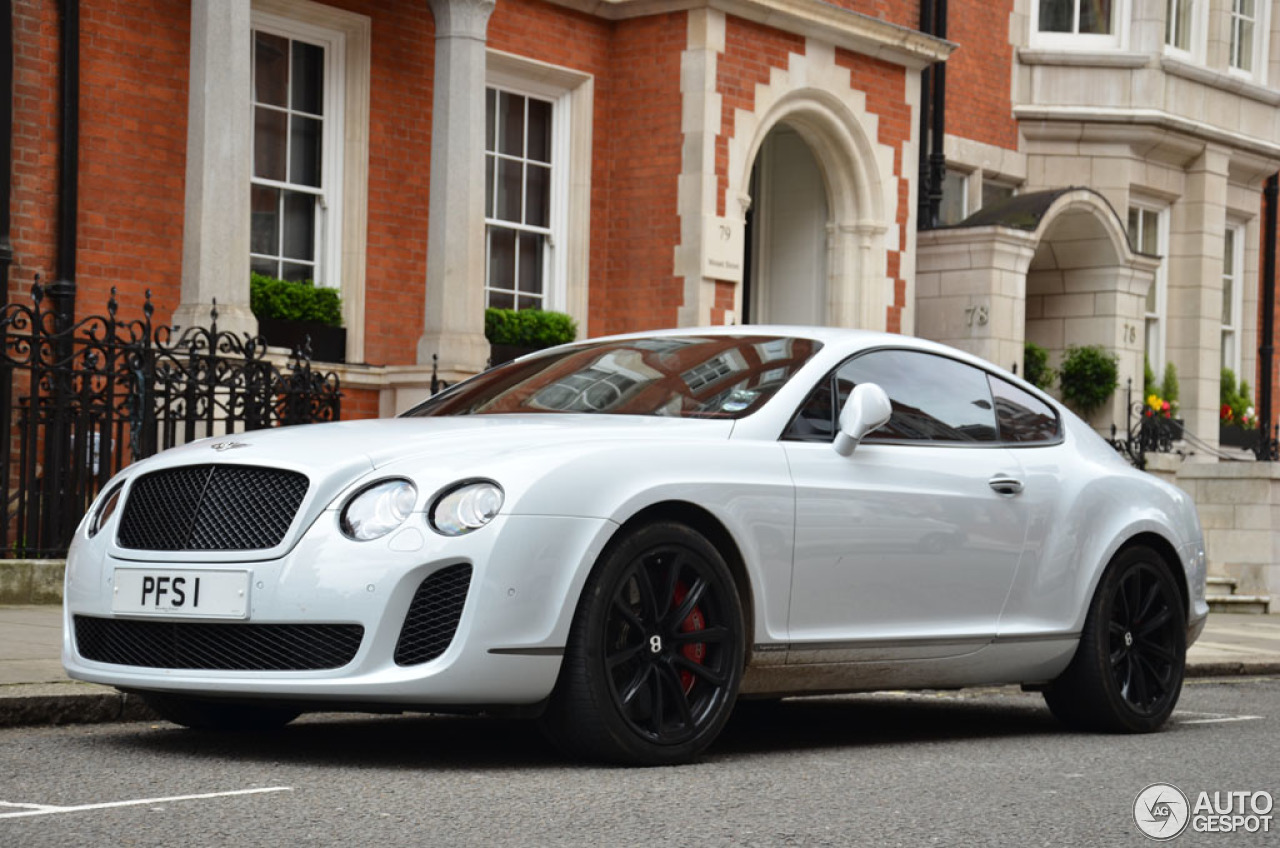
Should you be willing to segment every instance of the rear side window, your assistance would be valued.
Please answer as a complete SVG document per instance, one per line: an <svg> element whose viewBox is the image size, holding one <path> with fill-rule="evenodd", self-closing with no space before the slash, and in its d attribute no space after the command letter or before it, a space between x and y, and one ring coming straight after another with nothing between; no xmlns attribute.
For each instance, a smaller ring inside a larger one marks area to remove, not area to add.
<svg viewBox="0 0 1280 848"><path fill-rule="evenodd" d="M991 392L994 399L996 416L1001 440L1013 443L1038 443L1055 442L1061 437L1060 421L1054 410L1047 404L1011 383L994 376L988 376Z"/></svg>

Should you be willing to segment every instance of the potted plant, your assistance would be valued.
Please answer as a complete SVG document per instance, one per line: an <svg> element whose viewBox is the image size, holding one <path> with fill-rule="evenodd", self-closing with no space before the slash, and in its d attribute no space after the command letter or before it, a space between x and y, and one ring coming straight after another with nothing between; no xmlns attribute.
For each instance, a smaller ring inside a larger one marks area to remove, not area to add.
<svg viewBox="0 0 1280 848"><path fill-rule="evenodd" d="M1251 391L1247 381L1240 381L1238 385L1236 376L1231 368L1222 368L1220 378L1220 421L1219 442L1221 446L1238 447L1252 450L1256 447L1258 438L1258 423L1251 396Z"/></svg>
<svg viewBox="0 0 1280 848"><path fill-rule="evenodd" d="M1025 380L1038 388L1047 390L1052 384L1056 376L1056 372L1049 365L1049 354L1045 348L1027 340L1024 344L1024 357L1023 374Z"/></svg>
<svg viewBox="0 0 1280 848"><path fill-rule="evenodd" d="M485 314L485 334L491 346L490 366L502 364L530 352L572 341L577 337L577 323L568 315L560 312L531 309L513 310L509 309L487 308Z"/></svg>
<svg viewBox="0 0 1280 848"><path fill-rule="evenodd" d="M1116 388L1118 380L1117 356L1109 353L1100 345L1069 346L1059 369L1059 384L1065 401L1086 417L1101 407L1110 399Z"/></svg>
<svg viewBox="0 0 1280 848"><path fill-rule="evenodd" d="M287 347L291 349L301 348L309 338L312 360L330 362L345 362L346 331L342 326L342 309L340 294L334 289L316 285L310 281L288 281L253 273L250 282L250 306L259 323L259 333L270 345Z"/></svg>

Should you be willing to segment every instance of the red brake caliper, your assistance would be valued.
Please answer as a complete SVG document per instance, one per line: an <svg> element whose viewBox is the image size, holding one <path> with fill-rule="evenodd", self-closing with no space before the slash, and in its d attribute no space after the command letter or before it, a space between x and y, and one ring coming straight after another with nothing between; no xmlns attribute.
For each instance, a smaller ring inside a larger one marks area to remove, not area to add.
<svg viewBox="0 0 1280 848"><path fill-rule="evenodd" d="M688 616L680 625L681 632L691 632L703 630L706 626L704 617L699 607L695 606ZM704 663L706 652L706 643L687 643L680 649L685 658L700 665ZM686 596L688 591L684 583L678 581L675 587L673 601L673 608L678 607ZM683 688L687 695L692 689L695 681L693 673L686 670L680 670L680 677Z"/></svg>

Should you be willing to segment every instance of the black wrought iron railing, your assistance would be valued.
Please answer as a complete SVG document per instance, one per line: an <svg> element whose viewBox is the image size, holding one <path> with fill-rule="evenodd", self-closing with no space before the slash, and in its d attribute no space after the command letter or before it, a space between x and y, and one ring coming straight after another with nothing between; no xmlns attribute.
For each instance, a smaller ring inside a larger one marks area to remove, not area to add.
<svg viewBox="0 0 1280 848"><path fill-rule="evenodd" d="M1142 399L1135 402L1132 397L1132 380L1127 381L1125 397L1126 429L1122 438L1115 424L1112 425L1109 443L1138 469L1146 469L1146 453L1179 453L1175 445L1186 435L1182 421L1150 409Z"/></svg>
<svg viewBox="0 0 1280 848"><path fill-rule="evenodd" d="M7 437L0 441L0 463L5 479L5 516L0 528L0 557L56 557L64 555L77 524L103 485L128 463L195 439L269 427L340 419L341 391L337 375L312 370L307 349L296 350L284 370L266 359L266 343L260 338L218 330L216 303L211 311L209 327L176 328L152 323L154 307L148 290L141 319L121 319L114 287L104 315L90 315L61 328L38 277L31 290L31 305L9 303L0 308L0 416Z"/></svg>

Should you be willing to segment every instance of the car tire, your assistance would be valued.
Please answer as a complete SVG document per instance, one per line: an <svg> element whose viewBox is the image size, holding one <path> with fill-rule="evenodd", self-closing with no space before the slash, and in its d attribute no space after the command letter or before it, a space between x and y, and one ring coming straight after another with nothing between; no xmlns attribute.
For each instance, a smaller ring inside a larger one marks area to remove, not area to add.
<svg viewBox="0 0 1280 848"><path fill-rule="evenodd" d="M1142 733L1158 730L1172 713L1180 695L1185 669L1186 645L1185 609L1182 597L1166 562L1157 552L1142 545L1122 550L1108 567L1091 602L1077 651L1066 671L1048 686L1043 695L1054 716L1071 728L1109 732Z"/></svg>
<svg viewBox="0 0 1280 848"><path fill-rule="evenodd" d="M541 725L554 743L572 757L632 765L666 765L692 761L716 739L733 709L744 665L745 624L736 584L722 555L706 538L683 524L661 520L630 531L607 550L585 586L574 617L560 676Z"/></svg>
<svg viewBox="0 0 1280 848"><path fill-rule="evenodd" d="M195 698L164 693L143 693L142 698L147 705L162 718L172 723L196 730L229 731L246 732L276 730L300 716L300 711L272 706L225 702L217 700Z"/></svg>

